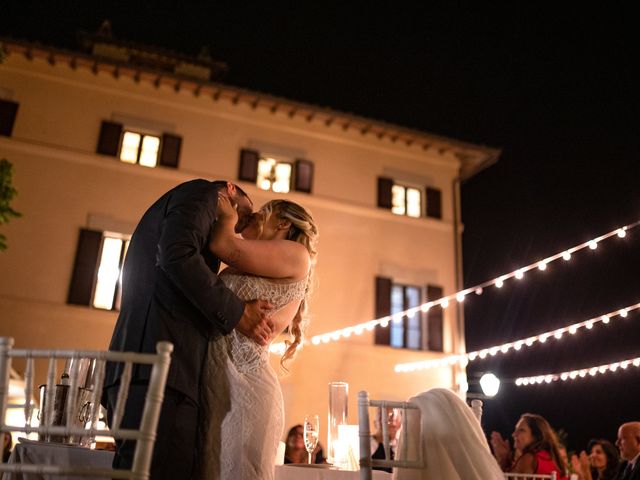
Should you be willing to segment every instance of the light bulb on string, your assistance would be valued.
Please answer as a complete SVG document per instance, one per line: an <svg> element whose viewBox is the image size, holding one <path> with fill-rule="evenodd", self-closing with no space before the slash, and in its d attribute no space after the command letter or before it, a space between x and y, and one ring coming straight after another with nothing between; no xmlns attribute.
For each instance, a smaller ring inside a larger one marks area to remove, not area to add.
<svg viewBox="0 0 640 480"><path fill-rule="evenodd" d="M434 299L428 303L400 313L409 317L414 313L420 311L427 312L429 308L435 304L439 304L443 308L447 308L449 304L449 298L454 298L459 302L463 301L465 296L472 291L477 295L483 294L483 287L494 285L498 288L502 288L506 280L514 276L518 279L523 278L524 273L531 269L536 267L542 270L546 268L548 264L560 258L567 260L571 258L572 252L578 251L586 247L596 249L600 242L615 235L622 237L626 236L626 232L633 228L640 226L640 220L631 224L616 229L589 241L575 246L556 254L517 269L511 273L502 275L474 287L471 287L454 293L447 298L439 299ZM368 322L353 326L353 333L360 335L364 329L370 331L381 322L375 321L376 322L372 324ZM345 338L348 336L342 332L337 336L332 332L327 332L330 336L328 341ZM321 343L327 343L326 337L321 337ZM622 317L626 314L621 313Z"/></svg>

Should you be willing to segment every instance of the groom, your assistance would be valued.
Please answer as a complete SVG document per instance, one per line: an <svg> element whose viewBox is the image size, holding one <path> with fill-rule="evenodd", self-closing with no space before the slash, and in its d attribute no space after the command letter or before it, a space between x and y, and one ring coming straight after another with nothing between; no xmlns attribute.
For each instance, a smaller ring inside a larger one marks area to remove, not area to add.
<svg viewBox="0 0 640 480"><path fill-rule="evenodd" d="M120 312L109 348L116 351L154 352L157 341L169 341L174 345L151 467L151 479L187 479L191 477L195 456L201 367L206 354L209 339L217 335L230 333L234 328L262 345L266 345L273 328L268 312L272 305L259 301L244 303L225 287L217 274L221 262L207 249L209 236L216 219L218 192L228 197L237 208L239 219L235 229L238 234L246 227L252 213L252 203L244 191L232 183L219 181L213 182L200 179L181 184L166 193L151 206L142 217L129 244L123 272L123 293ZM122 428L137 428L140 422L151 367L141 366L134 371L122 424ZM105 401L111 426L123 364L111 364L107 366L105 381ZM133 459L134 441L117 442L113 468L130 468Z"/></svg>

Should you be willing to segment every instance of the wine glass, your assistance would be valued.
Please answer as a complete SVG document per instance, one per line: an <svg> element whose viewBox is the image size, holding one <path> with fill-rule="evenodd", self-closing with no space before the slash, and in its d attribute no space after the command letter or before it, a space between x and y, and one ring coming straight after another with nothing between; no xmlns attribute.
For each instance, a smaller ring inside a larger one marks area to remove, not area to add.
<svg viewBox="0 0 640 480"><path fill-rule="evenodd" d="M312 454L316 447L318 443L319 435L319 417L316 413L316 415L305 415L304 426L304 440L305 448L308 453L308 463L311 464L312 462Z"/></svg>

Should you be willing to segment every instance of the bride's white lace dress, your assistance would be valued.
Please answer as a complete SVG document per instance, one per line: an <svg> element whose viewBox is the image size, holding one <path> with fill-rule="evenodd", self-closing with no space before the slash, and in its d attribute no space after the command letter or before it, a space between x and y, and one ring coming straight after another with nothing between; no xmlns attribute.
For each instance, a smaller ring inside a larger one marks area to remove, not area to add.
<svg viewBox="0 0 640 480"><path fill-rule="evenodd" d="M203 414L198 474L197 478L233 480L268 480L273 478L276 450L284 428L283 402L281 390L276 374L270 364L268 348L260 346L240 333L234 331L227 336L212 340L209 345L209 352L201 383L201 410ZM289 284L275 283L262 277L222 271L220 277L228 288L244 301L259 299L268 300L278 310L290 303L304 298L307 283L306 279Z"/></svg>

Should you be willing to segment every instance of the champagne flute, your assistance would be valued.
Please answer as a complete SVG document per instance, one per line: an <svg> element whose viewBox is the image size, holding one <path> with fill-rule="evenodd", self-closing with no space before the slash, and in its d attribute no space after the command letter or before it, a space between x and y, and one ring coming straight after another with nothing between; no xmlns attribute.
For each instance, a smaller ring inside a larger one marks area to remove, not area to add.
<svg viewBox="0 0 640 480"><path fill-rule="evenodd" d="M318 443L319 435L319 415L305 415L304 428L304 440L305 448L308 453L308 463L311 464L312 462L312 454L316 447Z"/></svg>

